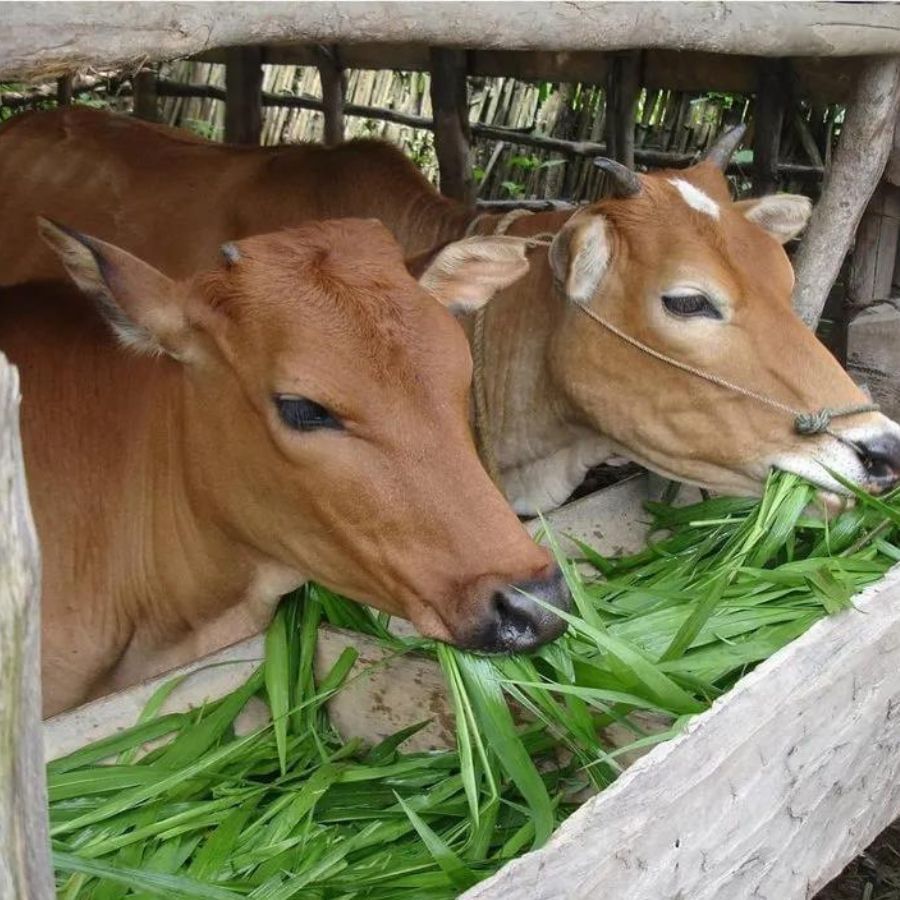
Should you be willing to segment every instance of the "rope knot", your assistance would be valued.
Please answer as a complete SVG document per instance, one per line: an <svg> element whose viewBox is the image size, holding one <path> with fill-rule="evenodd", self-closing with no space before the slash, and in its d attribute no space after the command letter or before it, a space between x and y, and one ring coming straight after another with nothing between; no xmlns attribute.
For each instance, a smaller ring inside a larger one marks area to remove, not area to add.
<svg viewBox="0 0 900 900"><path fill-rule="evenodd" d="M797 414L794 420L795 431L800 435L809 436L828 432L829 427L833 419L841 417L879 411L879 404L871 403L839 408L823 408L817 412Z"/></svg>
<svg viewBox="0 0 900 900"><path fill-rule="evenodd" d="M832 415L830 409L824 408L816 412L798 414L794 420L794 428L797 434L806 436L810 436L826 432L832 420Z"/></svg>

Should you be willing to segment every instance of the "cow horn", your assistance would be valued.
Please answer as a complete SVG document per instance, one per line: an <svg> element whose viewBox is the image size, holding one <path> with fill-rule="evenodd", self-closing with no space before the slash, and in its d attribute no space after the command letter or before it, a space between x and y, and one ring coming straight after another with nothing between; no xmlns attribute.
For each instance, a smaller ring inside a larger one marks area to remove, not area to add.
<svg viewBox="0 0 900 900"><path fill-rule="evenodd" d="M606 157L598 157L593 160L593 165L602 170L608 178L611 196L615 198L625 198L637 195L641 190L641 182L639 177L636 173L620 163Z"/></svg>
<svg viewBox="0 0 900 900"><path fill-rule="evenodd" d="M724 132L701 158L701 162L711 162L723 171L727 168L731 158L745 134L747 126L743 123Z"/></svg>

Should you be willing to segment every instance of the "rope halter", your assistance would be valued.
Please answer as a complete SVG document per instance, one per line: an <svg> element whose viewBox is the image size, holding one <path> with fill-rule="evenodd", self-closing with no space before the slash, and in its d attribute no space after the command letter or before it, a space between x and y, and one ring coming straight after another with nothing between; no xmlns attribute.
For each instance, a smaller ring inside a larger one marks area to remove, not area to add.
<svg viewBox="0 0 900 900"><path fill-rule="evenodd" d="M798 409L776 399L734 383L720 376L707 372L659 351L623 331L607 319L586 305L575 303L576 308L597 324L630 346L668 365L758 403L780 411L792 417L794 432L800 436L809 437L826 434L852 449L860 456L864 455L863 449L855 442L831 429L832 422L839 418L879 411L879 405L871 402L841 407L825 407L813 412ZM473 354L475 365L473 376L473 387L475 414L475 435L480 455L491 478L499 485L499 473L492 443L488 438L488 420L487 397L484 381L485 306L475 313L473 340ZM519 218L533 214L529 210L517 209L509 212L499 220L492 234L505 234L510 225ZM522 239L529 248L550 245L554 234L540 234ZM467 234L472 234L484 216L477 217L470 225Z"/></svg>

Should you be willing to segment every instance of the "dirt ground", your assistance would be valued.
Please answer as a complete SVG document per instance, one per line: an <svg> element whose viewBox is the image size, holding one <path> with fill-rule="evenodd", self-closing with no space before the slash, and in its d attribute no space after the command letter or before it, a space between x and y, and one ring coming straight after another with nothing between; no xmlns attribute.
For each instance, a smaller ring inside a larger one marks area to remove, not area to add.
<svg viewBox="0 0 900 900"><path fill-rule="evenodd" d="M851 863L839 876L816 895L815 900L900 900L900 819L878 837L863 854Z"/></svg>

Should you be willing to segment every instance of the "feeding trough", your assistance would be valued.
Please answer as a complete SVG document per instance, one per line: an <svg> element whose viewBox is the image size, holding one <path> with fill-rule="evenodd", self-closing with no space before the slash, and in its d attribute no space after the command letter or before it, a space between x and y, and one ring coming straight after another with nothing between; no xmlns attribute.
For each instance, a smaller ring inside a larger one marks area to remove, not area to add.
<svg viewBox="0 0 900 900"><path fill-rule="evenodd" d="M563 824L545 847L514 861L463 896L477 898L635 897L812 896L900 813L900 664L900 570L892 570L883 581L854 598L854 609L823 620L739 682L707 712L693 719L682 734L648 752L623 759L630 766L615 784L587 802ZM344 737L359 737L373 743L428 716L432 724L411 739L411 751L453 746L455 732L450 704L439 666L429 659L404 656L370 669L386 652L374 639L325 626L320 631L316 669L324 674L348 646L360 652L356 666L368 673L330 701L330 718ZM164 711L184 710L218 698L242 684L264 656L263 638L252 638L179 671L50 719L43 730L48 760L132 725L149 697L169 676L195 672L168 699ZM636 551L644 541L648 479L639 476L566 506L548 518L554 530L592 543L606 553ZM244 727L249 728L267 718L263 704L247 711ZM666 721L648 715L642 725L664 731ZM612 731L606 736L613 746L629 738Z"/></svg>

